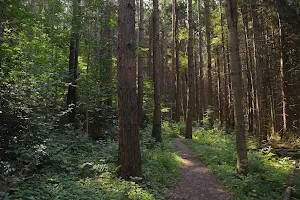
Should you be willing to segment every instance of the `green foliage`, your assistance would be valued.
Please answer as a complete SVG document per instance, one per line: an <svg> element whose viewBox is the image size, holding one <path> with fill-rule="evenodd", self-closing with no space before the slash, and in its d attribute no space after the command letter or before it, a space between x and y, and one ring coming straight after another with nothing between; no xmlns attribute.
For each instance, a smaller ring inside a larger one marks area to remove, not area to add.
<svg viewBox="0 0 300 200"><path fill-rule="evenodd" d="M168 194L167 186L176 182L179 177L179 168L182 164L182 162L178 156L174 152L173 146L171 142L171 136L173 131L170 127L168 122L163 122L163 141L160 143L155 143L155 139L151 135L151 128L147 127L142 133L141 147L142 155L142 170L144 179L147 180L143 184L144 187L149 189L150 192L155 195L156 199L164 199L164 196ZM151 150L148 149L151 148Z"/></svg>
<svg viewBox="0 0 300 200"><path fill-rule="evenodd" d="M205 111L204 115L204 119L203 117L202 123L205 128L209 128L210 127L210 123L211 119L212 118L214 113L213 109L209 108Z"/></svg>
<svg viewBox="0 0 300 200"><path fill-rule="evenodd" d="M175 137L184 136L185 132L185 123L182 121L181 121L178 123L176 123L168 121L163 121L162 124L162 128L167 135L167 137L173 138Z"/></svg>
<svg viewBox="0 0 300 200"><path fill-rule="evenodd" d="M144 77L144 93L143 104L143 108L142 119L143 127L145 127L149 124L152 123L154 107L153 94L154 96L153 89L153 85L152 81L148 76Z"/></svg>
<svg viewBox="0 0 300 200"><path fill-rule="evenodd" d="M120 199L150 199L163 199L167 191L166 185L173 183L178 177L178 170L180 165L180 161L174 152L170 140L166 136L170 134L165 131L165 137L163 143L157 144L151 136L151 128L147 127L142 133L141 142L142 162L143 175L139 178L133 178L132 181L125 181L116 176L117 167L118 143L113 140L106 140L96 141L90 140L88 136L81 132L76 132L70 131L62 133L54 130L50 133L44 134L44 137L33 145L15 145L14 154L16 157L16 162L1 162L1 167L0 190L7 196L9 188L14 188L14 192L8 196L9 198L48 199L111 199L119 200Z"/></svg>
<svg viewBox="0 0 300 200"><path fill-rule="evenodd" d="M234 194L237 199L259 199L268 200L281 199L282 195L285 190L291 164L290 158L279 158L275 157L270 148L268 148L258 151L251 150L248 154L249 162L249 174L245 176L237 174L236 169L236 158L235 137L231 135L225 135L216 129L206 131L201 128L195 132L194 140L185 141L189 146L194 149L199 156L213 171L222 182L229 187L229 188ZM300 184L299 180L294 179L296 186Z"/></svg>

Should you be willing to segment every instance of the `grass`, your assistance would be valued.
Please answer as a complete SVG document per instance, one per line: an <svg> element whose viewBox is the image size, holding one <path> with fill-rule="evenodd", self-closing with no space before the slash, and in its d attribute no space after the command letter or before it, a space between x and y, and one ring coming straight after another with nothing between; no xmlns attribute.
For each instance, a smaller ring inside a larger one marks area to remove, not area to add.
<svg viewBox="0 0 300 200"><path fill-rule="evenodd" d="M207 131L201 128L194 133L193 140L187 140L186 144L192 148L203 161L207 164L222 183L227 186L237 199L242 200L252 200L256 199L267 200L271 200L282 199L286 187L289 174L292 163L290 158L279 158L274 155L271 148L267 148L260 151L256 151L252 150L248 152L249 166L249 174L246 176L240 175L236 173L236 158L235 139L233 135L225 135L216 129L209 130ZM294 177L294 196L299 198L300 181L299 174Z"/></svg>
<svg viewBox="0 0 300 200"><path fill-rule="evenodd" d="M82 133L51 133L49 137L42 143L33 147L20 147L16 149L17 155L15 162L7 163L2 162L2 169L4 173L0 178L0 197L12 199L31 199L88 200L124 200L128 199L143 200L164 199L168 191L167 186L177 181L179 174L179 168L181 164L179 157L175 154L170 141L170 137L173 133L170 124L165 124L163 128L164 132L164 141L158 145L151 136L151 129L147 128L141 132L142 137L141 141L142 163L142 177L136 177L129 181L122 180L116 175L117 167L117 154L118 146L117 142L112 140L100 141L96 141L90 140L87 136Z"/></svg>

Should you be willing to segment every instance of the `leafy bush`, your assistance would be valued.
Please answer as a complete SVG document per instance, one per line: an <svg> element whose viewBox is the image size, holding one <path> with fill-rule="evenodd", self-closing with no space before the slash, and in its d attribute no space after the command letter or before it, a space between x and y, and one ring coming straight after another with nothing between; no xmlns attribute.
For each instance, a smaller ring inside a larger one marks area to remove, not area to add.
<svg viewBox="0 0 300 200"><path fill-rule="evenodd" d="M182 121L181 121L178 123L167 121L163 121L162 124L162 128L167 135L168 137L175 138L173 137L183 136L185 133L185 123Z"/></svg>
<svg viewBox="0 0 300 200"><path fill-rule="evenodd" d="M144 174L139 178L134 178L130 181L126 181L118 178L116 174L117 168L118 143L113 140L108 140L92 141L86 134L79 132L57 132L54 130L45 137L40 144L36 144L32 146L16 146L15 152L16 160L10 162L1 162L2 168L2 175L0 179L0 194L6 195L10 198L29 199L94 199L112 200L127 199L144 200L163 199L167 191L166 185L173 183L178 176L178 169L180 165L180 161L174 152L170 140L165 135L162 143L157 144L151 136L151 128L147 127L141 134L142 169Z"/></svg>

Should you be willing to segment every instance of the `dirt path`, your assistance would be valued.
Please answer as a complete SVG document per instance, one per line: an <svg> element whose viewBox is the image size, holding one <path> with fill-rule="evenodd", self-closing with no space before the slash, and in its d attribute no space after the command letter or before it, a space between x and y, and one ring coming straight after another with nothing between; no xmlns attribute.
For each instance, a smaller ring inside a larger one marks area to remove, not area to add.
<svg viewBox="0 0 300 200"><path fill-rule="evenodd" d="M233 199L232 194L223 186L219 182L216 177L212 174L211 170L204 165L199 159L193 151L186 146L180 138L173 139L173 143L175 147L179 152L184 164L180 171L180 180L171 191L171 193L168 200L229 200Z"/></svg>

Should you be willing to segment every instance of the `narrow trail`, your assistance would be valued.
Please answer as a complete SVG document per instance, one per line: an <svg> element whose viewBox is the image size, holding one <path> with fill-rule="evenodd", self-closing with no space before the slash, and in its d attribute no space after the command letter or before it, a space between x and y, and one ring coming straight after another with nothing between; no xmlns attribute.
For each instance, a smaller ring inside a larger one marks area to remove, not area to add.
<svg viewBox="0 0 300 200"><path fill-rule="evenodd" d="M173 139L173 143L175 147L179 152L179 154L184 162L184 166L180 170L180 180L170 192L170 196L166 199L171 200L229 200L233 199L232 194L223 186L220 183L210 169L206 167L204 163L198 158L194 152L183 143L183 139L179 138Z"/></svg>

